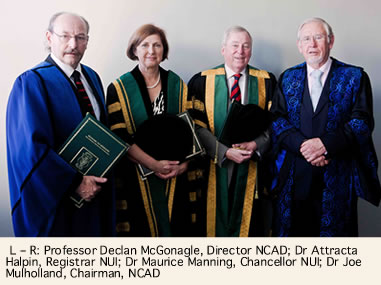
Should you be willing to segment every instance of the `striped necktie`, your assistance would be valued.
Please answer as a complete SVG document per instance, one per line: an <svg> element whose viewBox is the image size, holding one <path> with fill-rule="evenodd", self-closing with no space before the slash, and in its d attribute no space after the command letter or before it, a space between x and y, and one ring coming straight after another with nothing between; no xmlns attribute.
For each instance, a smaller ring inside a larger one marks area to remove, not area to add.
<svg viewBox="0 0 381 285"><path fill-rule="evenodd" d="M231 99L236 101L239 102L241 101L241 93L238 82L241 76L240 72L239 74L234 74L234 82L232 86L230 98Z"/></svg>
<svg viewBox="0 0 381 285"><path fill-rule="evenodd" d="M80 73L76 70L73 71L72 77L74 80L75 84L77 88L78 99L79 101L81 110L84 116L88 111L91 115L95 116L95 114L90 100L83 85L83 84L80 79Z"/></svg>

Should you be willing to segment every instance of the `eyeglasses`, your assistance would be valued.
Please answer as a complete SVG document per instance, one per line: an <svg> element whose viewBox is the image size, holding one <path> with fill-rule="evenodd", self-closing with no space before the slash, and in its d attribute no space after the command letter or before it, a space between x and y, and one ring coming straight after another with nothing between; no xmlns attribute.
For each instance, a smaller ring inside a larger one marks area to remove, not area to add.
<svg viewBox="0 0 381 285"><path fill-rule="evenodd" d="M301 42L304 44L306 44L312 41L312 39L316 41L317 42L321 42L326 39L327 36L323 34L317 34L313 36L306 36L301 38Z"/></svg>
<svg viewBox="0 0 381 285"><path fill-rule="evenodd" d="M71 36L66 34L62 35L58 34L53 31L50 31L54 34L61 40L61 42L65 43L69 42L73 37L77 43L78 42L79 44L83 44L87 42L89 38L88 35L79 35Z"/></svg>

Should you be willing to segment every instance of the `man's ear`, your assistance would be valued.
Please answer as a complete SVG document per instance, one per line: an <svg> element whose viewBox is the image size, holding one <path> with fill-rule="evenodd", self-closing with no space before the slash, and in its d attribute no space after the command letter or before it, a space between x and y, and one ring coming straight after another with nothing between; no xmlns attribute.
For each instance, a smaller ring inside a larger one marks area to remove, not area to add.
<svg viewBox="0 0 381 285"><path fill-rule="evenodd" d="M300 53L302 54L302 44L300 40L298 38L297 42L297 46Z"/></svg>
<svg viewBox="0 0 381 285"><path fill-rule="evenodd" d="M50 31L46 31L46 36L47 42L49 45L50 47L51 45L51 41L52 33Z"/></svg>
<svg viewBox="0 0 381 285"><path fill-rule="evenodd" d="M333 47L333 46L335 38L333 34L330 36L330 41L329 45L330 51Z"/></svg>

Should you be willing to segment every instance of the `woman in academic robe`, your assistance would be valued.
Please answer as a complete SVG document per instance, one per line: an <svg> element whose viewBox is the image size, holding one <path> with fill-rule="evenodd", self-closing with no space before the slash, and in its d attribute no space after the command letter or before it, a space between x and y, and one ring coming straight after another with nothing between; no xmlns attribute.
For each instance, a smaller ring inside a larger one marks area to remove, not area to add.
<svg viewBox="0 0 381 285"><path fill-rule="evenodd" d="M187 170L188 162L172 159L155 158L144 150L136 141L140 126L149 119L164 114L170 114L175 115L184 111L187 94L187 86L179 76L173 72L165 70L160 67L160 63L168 58L168 43L163 30L151 24L147 24L137 29L130 39L127 50L127 56L132 60L137 60L138 64L132 71L125 73L108 86L107 93L107 103L110 129L130 145L127 154L115 168L117 195L116 193L117 217L116 231L119 236L176 236L189 235L184 231L191 219L190 214L187 213L189 196L185 189L187 183L185 182L186 176L182 174ZM154 145L159 143L162 137L153 137L147 136L140 137L140 140ZM143 178L139 166L152 170L153 174Z"/></svg>

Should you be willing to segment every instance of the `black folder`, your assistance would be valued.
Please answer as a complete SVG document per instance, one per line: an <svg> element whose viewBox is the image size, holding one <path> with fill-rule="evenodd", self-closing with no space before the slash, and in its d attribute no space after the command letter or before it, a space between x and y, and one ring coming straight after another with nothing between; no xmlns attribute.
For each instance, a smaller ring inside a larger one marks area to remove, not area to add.
<svg viewBox="0 0 381 285"><path fill-rule="evenodd" d="M176 115L168 114L157 115L150 118L141 124L137 130L134 140L139 147L148 154L157 160L171 160L183 162L203 153L204 151L194 128L194 123L187 111L186 111ZM138 163L138 168L141 176L143 179L154 172Z"/></svg>

